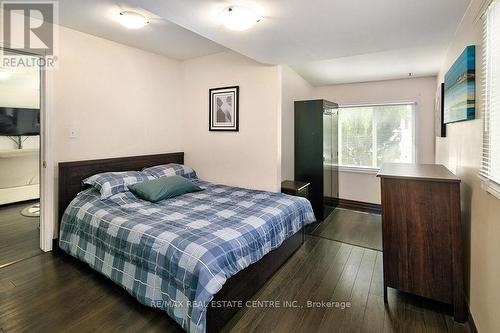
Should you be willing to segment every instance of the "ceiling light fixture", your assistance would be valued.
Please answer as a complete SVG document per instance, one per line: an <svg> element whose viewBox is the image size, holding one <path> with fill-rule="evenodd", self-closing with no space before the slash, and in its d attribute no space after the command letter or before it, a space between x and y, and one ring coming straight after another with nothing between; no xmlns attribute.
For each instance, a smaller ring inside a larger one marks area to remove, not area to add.
<svg viewBox="0 0 500 333"><path fill-rule="evenodd" d="M231 6L226 8L225 8L221 14L221 21L225 27L231 30L236 31L243 31L249 29L259 22L260 22L261 18L256 11L251 8L244 6Z"/></svg>
<svg viewBox="0 0 500 333"><path fill-rule="evenodd" d="M132 11L122 11L124 12L120 12L120 14L118 18L120 24L129 29L139 29L149 24L149 20L143 15L139 13Z"/></svg>

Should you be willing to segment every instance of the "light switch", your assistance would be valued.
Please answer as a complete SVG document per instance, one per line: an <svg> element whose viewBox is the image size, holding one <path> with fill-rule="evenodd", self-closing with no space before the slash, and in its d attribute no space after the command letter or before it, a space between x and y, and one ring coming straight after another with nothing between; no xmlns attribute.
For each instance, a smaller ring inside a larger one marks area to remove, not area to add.
<svg viewBox="0 0 500 333"><path fill-rule="evenodd" d="M78 138L77 137L77 130L74 128L70 128L69 134L69 138L72 139Z"/></svg>

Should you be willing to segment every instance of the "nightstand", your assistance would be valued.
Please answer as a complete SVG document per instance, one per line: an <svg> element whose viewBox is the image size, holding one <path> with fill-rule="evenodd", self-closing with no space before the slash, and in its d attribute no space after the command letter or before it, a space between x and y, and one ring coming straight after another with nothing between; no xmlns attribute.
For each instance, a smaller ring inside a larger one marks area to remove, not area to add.
<svg viewBox="0 0 500 333"><path fill-rule="evenodd" d="M297 181L286 180L281 183L281 192L287 194L295 196L303 197L307 199L309 199L309 187L310 183L307 182Z"/></svg>

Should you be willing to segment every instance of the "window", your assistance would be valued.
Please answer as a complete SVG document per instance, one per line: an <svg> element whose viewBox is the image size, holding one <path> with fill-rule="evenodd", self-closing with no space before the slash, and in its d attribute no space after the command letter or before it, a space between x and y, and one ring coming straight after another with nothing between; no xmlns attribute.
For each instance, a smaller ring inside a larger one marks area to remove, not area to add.
<svg viewBox="0 0 500 333"><path fill-rule="evenodd" d="M383 163L392 162L411 163L415 161L414 138L414 104L389 104L385 105L359 106L340 107L339 115L339 165L346 167L373 168L380 168Z"/></svg>
<svg viewBox="0 0 500 333"><path fill-rule="evenodd" d="M490 6L485 16L485 25L483 46L484 46L483 68L485 81L483 89L484 113L484 136L483 159L481 174L485 181L486 189L497 196L500 195L500 1L495 0Z"/></svg>

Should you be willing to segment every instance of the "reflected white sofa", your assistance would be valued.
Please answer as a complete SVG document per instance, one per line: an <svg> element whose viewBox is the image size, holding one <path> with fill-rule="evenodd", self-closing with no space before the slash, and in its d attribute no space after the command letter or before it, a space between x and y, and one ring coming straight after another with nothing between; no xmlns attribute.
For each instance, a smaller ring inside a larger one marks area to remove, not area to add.
<svg viewBox="0 0 500 333"><path fill-rule="evenodd" d="M27 148L29 149L18 149L0 150L0 205L22 201L37 199L39 198L39 149Z"/></svg>

